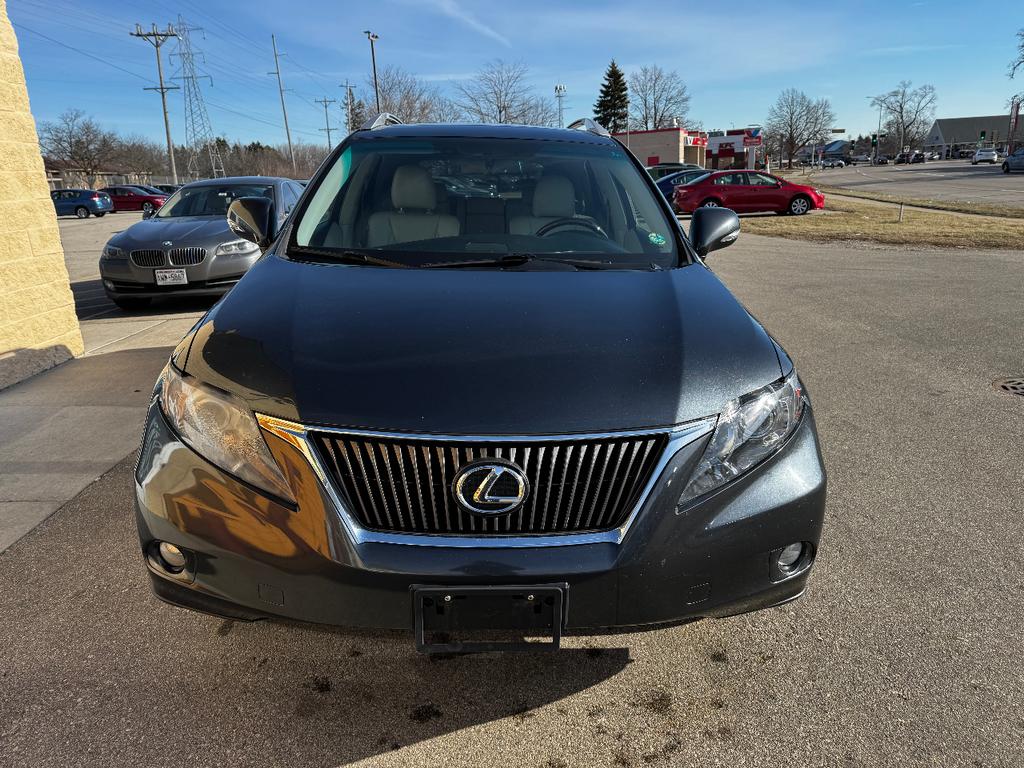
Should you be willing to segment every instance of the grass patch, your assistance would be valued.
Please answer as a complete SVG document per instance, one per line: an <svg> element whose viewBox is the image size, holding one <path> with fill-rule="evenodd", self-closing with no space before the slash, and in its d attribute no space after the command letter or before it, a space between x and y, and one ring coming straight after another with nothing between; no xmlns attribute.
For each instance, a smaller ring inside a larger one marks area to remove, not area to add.
<svg viewBox="0 0 1024 768"><path fill-rule="evenodd" d="M962 248L1024 249L1024 221L995 218L978 221L915 209L904 209L903 223L898 221L898 208L829 198L825 210L802 216L775 216L747 217L742 220L742 230L755 234L818 242L873 242L892 245L927 246Z"/></svg>

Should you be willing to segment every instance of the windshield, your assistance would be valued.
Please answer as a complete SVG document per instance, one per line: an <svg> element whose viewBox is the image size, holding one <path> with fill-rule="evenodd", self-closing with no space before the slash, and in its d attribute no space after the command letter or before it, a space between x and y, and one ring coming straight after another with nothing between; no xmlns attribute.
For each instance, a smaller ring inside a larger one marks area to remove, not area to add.
<svg viewBox="0 0 1024 768"><path fill-rule="evenodd" d="M162 218L190 216L226 216L228 206L234 200L241 197L261 196L273 199L273 186L265 184L205 184L184 187L175 192L158 210L154 217Z"/></svg>
<svg viewBox="0 0 1024 768"><path fill-rule="evenodd" d="M541 260L586 261L596 266L649 268L676 266L679 262L675 236L676 223L669 219L642 176L620 146L551 140L387 137L355 140L333 161L297 220L291 249L314 249L325 258L355 250L403 266L437 266L452 262L493 263L510 256Z"/></svg>

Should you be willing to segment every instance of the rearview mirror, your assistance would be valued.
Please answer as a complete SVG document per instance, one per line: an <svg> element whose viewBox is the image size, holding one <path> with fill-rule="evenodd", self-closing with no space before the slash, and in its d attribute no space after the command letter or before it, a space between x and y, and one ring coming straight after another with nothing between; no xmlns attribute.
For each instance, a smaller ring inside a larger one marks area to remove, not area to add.
<svg viewBox="0 0 1024 768"><path fill-rule="evenodd" d="M731 245L738 237L740 230L740 221L737 215L730 209L718 207L700 207L695 210L691 219L689 238L694 248L702 258L711 252Z"/></svg>
<svg viewBox="0 0 1024 768"><path fill-rule="evenodd" d="M227 220L229 227L236 235L257 245L264 251L274 238L274 204L269 198L259 196L237 198L228 207Z"/></svg>

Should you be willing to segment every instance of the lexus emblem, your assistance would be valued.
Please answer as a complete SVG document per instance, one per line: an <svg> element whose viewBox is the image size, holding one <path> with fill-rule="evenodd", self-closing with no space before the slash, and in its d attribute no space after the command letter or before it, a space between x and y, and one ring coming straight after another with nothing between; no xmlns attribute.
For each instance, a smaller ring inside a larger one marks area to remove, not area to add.
<svg viewBox="0 0 1024 768"><path fill-rule="evenodd" d="M470 512L481 515L491 516L509 513L522 505L529 493L529 482L523 471L513 463L492 459L488 459L467 465L458 471L453 481L453 491L456 499L463 508Z"/></svg>

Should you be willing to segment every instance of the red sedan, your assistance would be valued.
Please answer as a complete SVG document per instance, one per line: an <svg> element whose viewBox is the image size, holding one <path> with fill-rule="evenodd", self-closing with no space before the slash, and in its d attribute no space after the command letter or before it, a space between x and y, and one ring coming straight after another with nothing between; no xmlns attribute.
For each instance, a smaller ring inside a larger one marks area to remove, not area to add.
<svg viewBox="0 0 1024 768"><path fill-rule="evenodd" d="M683 213L691 213L698 207L726 207L738 213L771 212L801 215L811 210L824 208L824 194L812 187L796 184L761 171L738 170L714 172L691 183L675 187L673 201L676 210Z"/></svg>
<svg viewBox="0 0 1024 768"><path fill-rule="evenodd" d="M115 212L134 210L141 210L145 213L151 213L162 206L167 198L167 194L161 194L131 185L108 186L98 191L108 193L113 203Z"/></svg>

